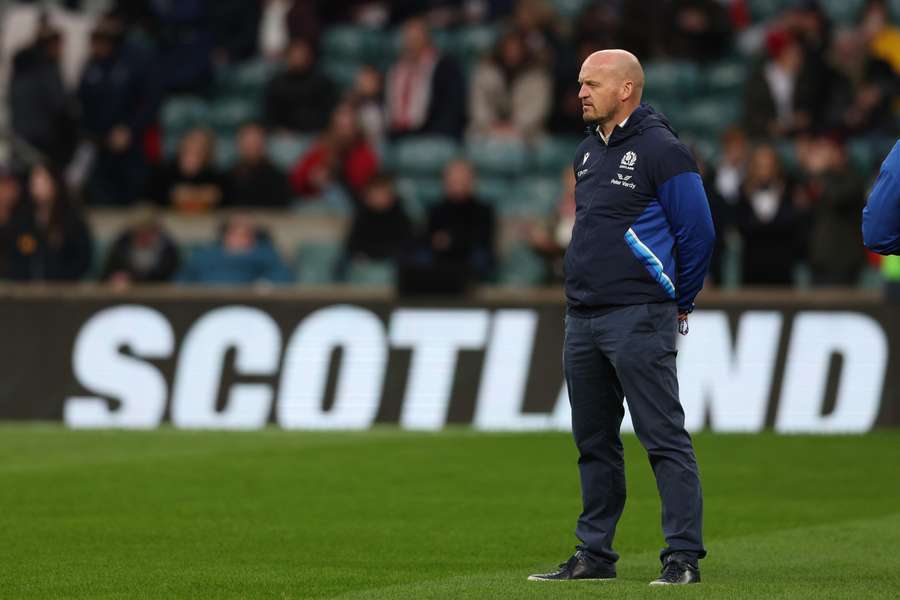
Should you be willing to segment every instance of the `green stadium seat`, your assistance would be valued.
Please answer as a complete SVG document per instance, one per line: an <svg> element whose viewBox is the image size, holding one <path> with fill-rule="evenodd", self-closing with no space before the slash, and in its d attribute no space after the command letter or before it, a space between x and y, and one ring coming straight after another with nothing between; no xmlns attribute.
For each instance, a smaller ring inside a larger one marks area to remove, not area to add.
<svg viewBox="0 0 900 600"><path fill-rule="evenodd" d="M393 286L396 280L397 270L396 265L390 261L380 261L354 260L349 263L346 278L347 282L355 285L372 286Z"/></svg>
<svg viewBox="0 0 900 600"><path fill-rule="evenodd" d="M323 192L320 196L313 198L297 198L292 203L292 208L302 215L317 216L328 216L349 217L353 209L353 203L351 198L341 188L335 187L331 187Z"/></svg>
<svg viewBox="0 0 900 600"><path fill-rule="evenodd" d="M795 147L792 141L786 139L784 140L780 140L775 143L776 150L783 167L787 173L795 174L799 172L800 169Z"/></svg>
<svg viewBox="0 0 900 600"><path fill-rule="evenodd" d="M739 102L734 99L728 101L722 98L704 98L685 104L676 112L667 115L678 130L687 133L695 134L699 137L707 137L716 138L724 130L739 120L741 108Z"/></svg>
<svg viewBox="0 0 900 600"><path fill-rule="evenodd" d="M382 33L376 30L361 27L347 26L330 27L325 31L322 41L322 57L326 60L335 60L347 62L378 62L387 49L389 42Z"/></svg>
<svg viewBox="0 0 900 600"><path fill-rule="evenodd" d="M493 206L498 213L505 214L510 209L510 205L515 205L516 201L513 185L509 179L504 177L492 177L482 176L477 179L476 186L476 194L478 198L484 202Z"/></svg>
<svg viewBox="0 0 900 600"><path fill-rule="evenodd" d="M443 183L439 177L421 177L417 178L401 177L396 180L395 186L403 206L410 218L418 222L424 222L427 218L427 214L431 207L438 203L443 195Z"/></svg>
<svg viewBox="0 0 900 600"><path fill-rule="evenodd" d="M267 143L267 154L270 160L281 170L287 172L291 170L297 163L302 155L307 151L314 141L314 136L304 136L288 134L280 134L270 137Z"/></svg>
<svg viewBox="0 0 900 600"><path fill-rule="evenodd" d="M396 142L386 149L385 154L386 167L401 176L436 176L440 174L447 163L457 157L460 153L459 147L454 139L436 136L422 136L403 139Z"/></svg>
<svg viewBox="0 0 900 600"><path fill-rule="evenodd" d="M503 286L512 287L534 287L545 283L547 274L546 266L542 258L533 251L528 244L522 240L513 244L502 258L499 272L498 283Z"/></svg>
<svg viewBox="0 0 900 600"><path fill-rule="evenodd" d="M528 150L524 143L518 140L480 139L468 143L466 147L466 154L480 174L492 176L513 176L524 172L528 166Z"/></svg>
<svg viewBox="0 0 900 600"><path fill-rule="evenodd" d="M236 139L232 136L224 135L216 137L215 148L215 160L217 167L221 170L226 170L233 166L237 159L237 148Z"/></svg>
<svg viewBox="0 0 900 600"><path fill-rule="evenodd" d="M257 101L236 98L215 101L212 105L210 115L211 124L218 133L233 133L241 126L249 122L258 121L261 116L261 107Z"/></svg>
<svg viewBox="0 0 900 600"><path fill-rule="evenodd" d="M558 15L566 19L573 19L579 16L590 2L587 0L551 0L550 3Z"/></svg>
<svg viewBox="0 0 900 600"><path fill-rule="evenodd" d="M740 95L747 77L747 70L745 62L740 60L723 60L708 67L703 70L703 77L706 93L712 95L719 95L736 96Z"/></svg>
<svg viewBox="0 0 900 600"><path fill-rule="evenodd" d="M450 49L458 59L468 66L475 63L491 51L497 39L497 28L490 26L476 26L463 28L454 34L453 44Z"/></svg>
<svg viewBox="0 0 900 600"><path fill-rule="evenodd" d="M342 59L323 58L321 65L322 70L341 90L349 90L352 86L356 78L359 71L364 63Z"/></svg>
<svg viewBox="0 0 900 600"><path fill-rule="evenodd" d="M161 109L160 119L163 130L165 136L178 138L189 129L196 127L210 125L210 108L207 102L201 98L189 96L176 96L166 100Z"/></svg>
<svg viewBox="0 0 900 600"><path fill-rule="evenodd" d="M645 66L645 72L646 90L649 97L656 97L662 100L669 98L676 98L684 100L689 100L695 97L702 84L699 68L694 63L675 61L650 61Z"/></svg>
<svg viewBox="0 0 900 600"><path fill-rule="evenodd" d="M847 152L849 160L858 172L868 174L875 168L878 159L875 155L874 149L872 145L868 140L861 138L856 138L849 141L847 145Z"/></svg>
<svg viewBox="0 0 900 600"><path fill-rule="evenodd" d="M264 60L252 60L235 65L222 68L217 74L217 86L220 94L225 95L246 97L250 95L261 96L268 82L278 69L277 63Z"/></svg>
<svg viewBox="0 0 900 600"><path fill-rule="evenodd" d="M537 143L533 152L533 159L537 172L545 175L558 177L565 167L571 167L574 159L574 154L582 138L568 137L548 137Z"/></svg>
<svg viewBox="0 0 900 600"><path fill-rule="evenodd" d="M295 274L298 283L308 285L327 285L335 282L335 271L343 252L342 243L330 241L318 241L302 244L298 250L295 266Z"/></svg>
<svg viewBox="0 0 900 600"><path fill-rule="evenodd" d="M820 0L820 4L823 10L834 23L838 25L850 25L856 23L865 3L865 0Z"/></svg>
<svg viewBox="0 0 900 600"><path fill-rule="evenodd" d="M777 15L787 7L785 0L747 0L746 4L749 10L750 16L753 22L765 21Z"/></svg>
<svg viewBox="0 0 900 600"><path fill-rule="evenodd" d="M513 196L515 200L506 204L506 214L522 216L544 217L553 214L560 198L561 190L560 176L550 177L533 176L519 179L516 184Z"/></svg>

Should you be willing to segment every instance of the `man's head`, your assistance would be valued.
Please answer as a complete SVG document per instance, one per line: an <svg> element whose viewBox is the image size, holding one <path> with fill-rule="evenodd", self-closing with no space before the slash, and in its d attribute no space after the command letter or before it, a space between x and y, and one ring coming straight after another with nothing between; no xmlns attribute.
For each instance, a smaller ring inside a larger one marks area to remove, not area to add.
<svg viewBox="0 0 900 600"><path fill-rule="evenodd" d="M474 190L475 177L473 169L470 163L463 159L456 159L447 164L443 172L444 188L445 194L448 199L454 202L463 202L470 199Z"/></svg>
<svg viewBox="0 0 900 600"><path fill-rule="evenodd" d="M365 190L363 201L366 207L374 212L385 212L392 208L396 202L396 197L394 193L393 181L391 177L383 173L372 178L367 185Z"/></svg>
<svg viewBox="0 0 900 600"><path fill-rule="evenodd" d="M290 43L286 49L284 55L285 65L289 71L297 73L304 73L311 68L315 59L313 48L309 41L303 38L294 38Z"/></svg>
<svg viewBox="0 0 900 600"><path fill-rule="evenodd" d="M427 23L424 18L418 17L410 18L403 26L402 33L402 53L405 57L413 59L418 58L422 53L431 48L430 30Z"/></svg>
<svg viewBox="0 0 900 600"><path fill-rule="evenodd" d="M235 214L229 218L224 227L222 238L222 245L227 252L233 254L238 254L250 251L256 245L257 234L258 230L256 224L251 216L247 214Z"/></svg>
<svg viewBox="0 0 900 600"><path fill-rule="evenodd" d="M240 162L247 164L255 164L260 162L264 158L266 149L266 137L265 130L257 123L249 123L241 128L238 133L237 142L237 149Z"/></svg>
<svg viewBox="0 0 900 600"><path fill-rule="evenodd" d="M644 82L643 68L637 58L628 51L617 49L610 49L592 53L583 63L579 75L580 90L579 94L582 104L583 118L585 122L603 127L610 123L617 123L625 119L640 103Z"/></svg>

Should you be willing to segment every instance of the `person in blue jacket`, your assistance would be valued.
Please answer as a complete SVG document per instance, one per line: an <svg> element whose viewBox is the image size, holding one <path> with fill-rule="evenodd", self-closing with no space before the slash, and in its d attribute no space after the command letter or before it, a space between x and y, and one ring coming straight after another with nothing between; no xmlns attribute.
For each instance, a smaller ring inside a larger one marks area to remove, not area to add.
<svg viewBox="0 0 900 600"><path fill-rule="evenodd" d="M555 572L529 576L531 580L613 579L618 555L612 548L613 537L626 500L623 448L619 433L626 399L636 433L648 453L662 501L662 524L667 546L661 553L662 573L653 585L697 583L700 579L698 561L706 555L702 539L702 492L692 441L684 426L684 413L679 399L676 369L676 331L687 335L687 321L708 270L715 236L708 202L695 159L661 114L640 101L645 77L638 59L624 50L604 50L590 55L582 65L579 80L584 119L589 125L588 134L577 150L573 167L576 178L576 220L565 260L566 325L563 358L581 481L583 508L575 532L580 541L575 554Z"/></svg>
<svg viewBox="0 0 900 600"><path fill-rule="evenodd" d="M250 285L254 284L273 285L288 284L293 282L293 274L280 257L269 236L263 229L259 228L250 216L245 214L235 214L228 219L221 231L220 239L213 244L196 250L178 275L177 282L188 284L223 285Z"/></svg>
<svg viewBox="0 0 900 600"><path fill-rule="evenodd" d="M863 211L863 223L862 227L864 244L868 249L881 254L900 254L900 141L898 141L882 164L877 180L868 197L867 205Z"/></svg>

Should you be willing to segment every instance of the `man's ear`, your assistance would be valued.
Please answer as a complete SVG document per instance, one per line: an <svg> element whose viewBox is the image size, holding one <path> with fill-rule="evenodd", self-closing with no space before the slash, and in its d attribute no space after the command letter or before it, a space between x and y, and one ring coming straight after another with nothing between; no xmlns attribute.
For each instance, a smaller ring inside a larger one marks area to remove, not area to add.
<svg viewBox="0 0 900 600"><path fill-rule="evenodd" d="M630 98L633 93L634 89L634 84L631 80L627 80L623 83L620 94L620 100L624 101Z"/></svg>

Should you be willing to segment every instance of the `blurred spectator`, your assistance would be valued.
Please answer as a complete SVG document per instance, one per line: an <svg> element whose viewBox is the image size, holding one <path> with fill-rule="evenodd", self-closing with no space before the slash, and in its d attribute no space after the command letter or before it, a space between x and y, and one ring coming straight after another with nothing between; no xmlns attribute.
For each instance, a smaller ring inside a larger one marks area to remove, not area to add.
<svg viewBox="0 0 900 600"><path fill-rule="evenodd" d="M546 0L517 0L511 19L511 28L521 35L528 52L546 64L551 65L558 65L563 57L563 51L564 41L561 34L559 23L551 5Z"/></svg>
<svg viewBox="0 0 900 600"><path fill-rule="evenodd" d="M259 50L264 57L269 58L281 55L287 47L289 39L287 17L293 3L292 0L264 0L259 30Z"/></svg>
<svg viewBox="0 0 900 600"><path fill-rule="evenodd" d="M509 32L501 37L493 53L477 67L474 73L469 97L470 133L476 136L499 136L524 138L530 140L541 134L551 107L552 87L551 73L526 45L523 36L515 32Z"/></svg>
<svg viewBox="0 0 900 600"><path fill-rule="evenodd" d="M564 280L563 262L564 256L570 242L575 219L575 186L576 182L574 170L568 164L564 169L562 175L562 192L556 207L556 212L548 225L530 227L528 231L528 240L531 248L544 259L546 266L548 283L561 284Z"/></svg>
<svg viewBox="0 0 900 600"><path fill-rule="evenodd" d="M300 133L320 132L337 99L337 92L333 83L316 66L313 48L306 39L294 39L290 44L284 54L285 70L275 76L269 83L265 92L265 120L268 127L275 129L282 129Z"/></svg>
<svg viewBox="0 0 900 600"><path fill-rule="evenodd" d="M194 213L206 211L220 204L223 199L223 183L222 178L214 166L213 155L213 137L210 131L198 128L187 133L181 141L176 158L158 167L150 181L149 198L161 206L171 206L181 211Z"/></svg>
<svg viewBox="0 0 900 600"><path fill-rule="evenodd" d="M465 80L459 67L452 57L441 55L431 40L428 26L422 18L415 18L404 23L402 31L402 45L400 57L388 72L386 90L386 107L389 131L394 136L409 134L429 134L461 137L465 124Z"/></svg>
<svg viewBox="0 0 900 600"><path fill-rule="evenodd" d="M14 57L9 92L9 106L12 129L19 136L42 153L49 162L62 170L72 157L77 140L77 127L73 102L65 88L60 64L61 40L60 33L51 27L46 20L40 20L33 44L19 51Z"/></svg>
<svg viewBox="0 0 900 600"><path fill-rule="evenodd" d="M384 175L378 175L371 180L366 187L361 204L357 207L346 243L346 254L349 261L364 260L380 261L397 259L402 251L407 248L413 236L412 223L399 201L391 177Z"/></svg>
<svg viewBox="0 0 900 600"><path fill-rule="evenodd" d="M377 148L384 142L386 124L385 123L383 92L383 79L381 74L374 66L366 65L358 70L352 89L348 95L348 100L355 108L360 126L369 143Z"/></svg>
<svg viewBox="0 0 900 600"><path fill-rule="evenodd" d="M797 239L798 216L792 202L790 185L783 173L779 159L774 147L764 143L753 150L751 155L747 175L741 190L741 194L737 209L737 225L743 240L742 263L742 280L745 285L787 286L792 285L798 245L803 243Z"/></svg>
<svg viewBox="0 0 900 600"><path fill-rule="evenodd" d="M809 216L809 241L807 256L812 273L813 284L825 286L845 285L850 286L857 284L866 260L861 237L861 216L865 201L864 180L849 166L844 148L833 138L822 136L813 139L799 148L798 155L802 169L802 175L795 192L795 204Z"/></svg>
<svg viewBox="0 0 900 600"><path fill-rule="evenodd" d="M766 44L769 57L751 76L745 87L744 121L745 129L753 135L761 138L788 135L807 129L812 123L811 119L816 107L815 89L808 70L804 69L804 54L802 46L791 34L783 30L774 30L768 34Z"/></svg>
<svg viewBox="0 0 900 600"><path fill-rule="evenodd" d="M266 207L286 206L290 200L291 194L286 175L273 165L266 155L266 131L258 124L252 123L244 126L239 130L237 137L237 161L226 175L225 187L226 193L225 204L232 206L243 206Z"/></svg>
<svg viewBox="0 0 900 600"><path fill-rule="evenodd" d="M102 280L119 285L126 285L134 283L166 282L173 278L178 268L179 256L175 242L165 230L151 206L140 211L132 226L118 236L108 254L101 276Z"/></svg>
<svg viewBox="0 0 900 600"><path fill-rule="evenodd" d="M178 276L178 280L184 283L240 285L258 283L271 283L282 284L292 282L293 276L278 254L267 233L259 228L250 216L245 214L236 214L228 219L223 228L218 241L204 248L196 250Z"/></svg>
<svg viewBox="0 0 900 600"><path fill-rule="evenodd" d="M827 97L824 120L828 127L838 130L848 135L857 135L871 133L889 135L896 131L897 125L892 108L893 101L900 93L900 79L887 62L872 56L866 51L865 40L854 30L842 30L835 35L829 53L833 75Z"/></svg>
<svg viewBox="0 0 900 600"><path fill-rule="evenodd" d="M891 23L888 5L884 0L869 0L866 4L862 16L861 31L863 38L867 41L870 53L873 57L887 62L892 68L895 74L900 75L900 28Z"/></svg>
<svg viewBox="0 0 900 600"><path fill-rule="evenodd" d="M160 71L163 75L166 90L171 93L204 94L208 91L213 81L213 63L214 37L209 5L214 4L205 0L152 0L151 5L159 27L158 44L160 52L159 61Z"/></svg>
<svg viewBox="0 0 900 600"><path fill-rule="evenodd" d="M83 73L78 93L81 107L83 128L93 142L95 149L94 164L89 178L87 194L88 201L94 204L115 205L129 205L136 199L145 182L147 168L142 146L145 133L155 119L159 103L159 84L148 54L125 40L121 21L111 18L102 20L91 36L90 58Z"/></svg>
<svg viewBox="0 0 900 600"><path fill-rule="evenodd" d="M491 279L494 270L495 217L493 208L479 201L475 195L475 174L472 166L466 160L458 159L449 163L444 170L444 199L429 211L427 232L431 250L437 262L444 265L451 264L482 282Z"/></svg>
<svg viewBox="0 0 900 600"><path fill-rule="evenodd" d="M18 214L22 209L22 196L21 185L18 178L7 168L0 166L0 278L4 277L7 272L7 258L12 239L12 226Z"/></svg>
<svg viewBox="0 0 900 600"><path fill-rule="evenodd" d="M727 203L734 206L737 202L746 171L748 146L745 132L739 128L733 126L723 133L721 141L721 150L718 161L711 170L710 176L714 183L715 189Z"/></svg>
<svg viewBox="0 0 900 600"><path fill-rule="evenodd" d="M669 54L674 57L700 62L714 61L722 57L729 49L731 38L729 16L725 5L717 0L680 0L668 3L667 10L662 19L667 25L665 43Z"/></svg>
<svg viewBox="0 0 900 600"><path fill-rule="evenodd" d="M721 147L718 162L707 168L705 161L698 158L716 232L716 237L710 269L710 275L715 285L722 285L724 281L725 265L725 251L736 227L737 209L746 172L747 160L747 142L745 134L741 129L734 127L725 131L722 136Z"/></svg>
<svg viewBox="0 0 900 600"><path fill-rule="evenodd" d="M10 225L7 252L6 276L11 280L74 281L84 278L91 266L92 252L92 242L89 230L78 209L70 203L61 177L45 166L39 165L31 169L28 180L27 203Z"/></svg>
<svg viewBox="0 0 900 600"><path fill-rule="evenodd" d="M209 3L210 19L212 29L214 49L213 56L216 63L220 64L237 63L254 57L257 50L262 8L260 0L217 0Z"/></svg>
<svg viewBox="0 0 900 600"><path fill-rule="evenodd" d="M299 196L315 196L335 184L340 185L355 198L359 197L365 186L378 169L378 159L374 152L362 135L352 106L346 103L337 106L331 117L329 128L299 161L290 176L290 180L293 191Z"/></svg>

